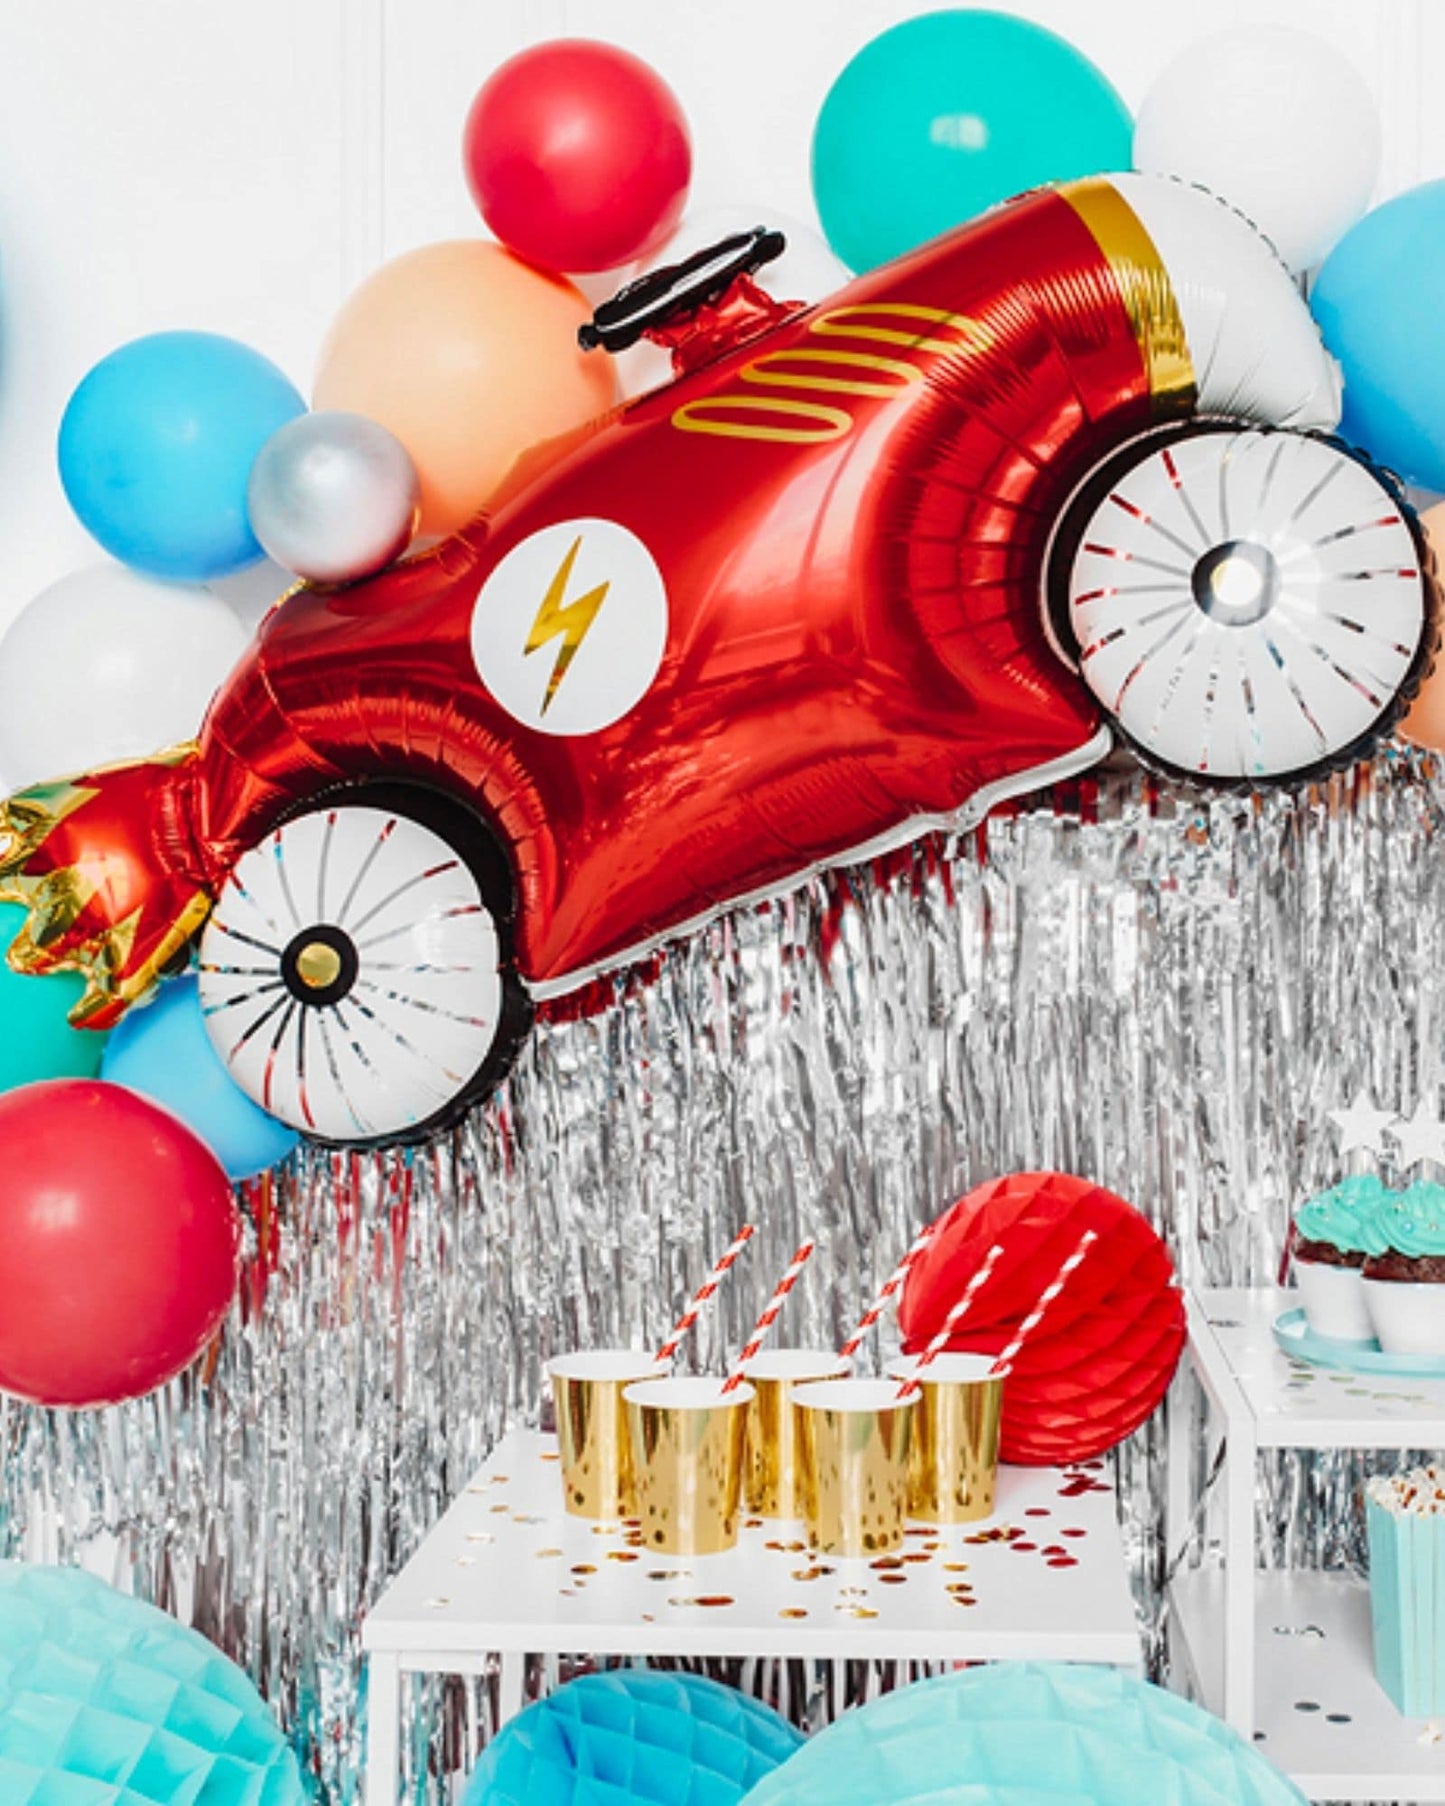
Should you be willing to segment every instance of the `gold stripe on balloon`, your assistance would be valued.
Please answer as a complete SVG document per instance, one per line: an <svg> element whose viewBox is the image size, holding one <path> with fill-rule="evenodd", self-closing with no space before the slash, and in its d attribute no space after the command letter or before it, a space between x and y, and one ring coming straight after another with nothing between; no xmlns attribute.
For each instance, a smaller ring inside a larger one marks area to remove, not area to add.
<svg viewBox="0 0 1445 1806"><path fill-rule="evenodd" d="M1190 410L1197 401L1196 379L1183 319L1168 271L1159 252L1138 215L1106 177L1092 177L1064 186L1059 192L1075 210L1109 264L1145 360L1156 416Z"/></svg>

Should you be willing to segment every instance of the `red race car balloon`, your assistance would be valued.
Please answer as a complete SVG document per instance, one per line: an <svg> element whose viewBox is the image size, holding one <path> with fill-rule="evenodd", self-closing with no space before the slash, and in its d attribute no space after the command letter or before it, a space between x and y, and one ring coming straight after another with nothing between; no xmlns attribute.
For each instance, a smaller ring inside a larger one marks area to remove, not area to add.
<svg viewBox="0 0 1445 1806"><path fill-rule="evenodd" d="M980 1185L948 1211L908 1275L898 1313L908 1353L925 1348L995 1242L1004 1252L950 1349L995 1354L1002 1350L1088 1229L1098 1238L1013 1361L1004 1391L1001 1450L1004 1461L1055 1466L1101 1454L1138 1428L1162 1401L1185 1344L1185 1309L1168 1250L1144 1217L1124 1200L1084 1179L1057 1173L1024 1173Z"/></svg>
<svg viewBox="0 0 1445 1806"><path fill-rule="evenodd" d="M106 1404L142 1395L167 1381L197 1358L219 1326L235 1291L242 1228L228 1179L210 1150L178 1118L122 1086L91 1080L53 1080L21 1087L0 1097L0 1145L5 1163L0 1195L0 1388L42 1405L79 1407Z"/></svg>
<svg viewBox="0 0 1445 1806"><path fill-rule="evenodd" d="M788 887L811 869L884 850L1094 763L1121 731L1158 762L1227 781L1265 781L1350 755L1391 722L1433 645L1432 594L1408 511L1370 467L1306 429L1332 425L1339 401L1332 368L1290 279L1243 220L1196 189L1123 175L1031 194L804 309L772 302L747 280L768 234L648 277L599 312L592 337L618 350L647 328L674 345L678 379L526 461L491 514L435 549L350 589L302 588L274 610L213 706L198 744L151 765L43 786L11 799L0 819L0 894L32 906L11 958L25 970L77 966L90 980L78 1019L108 1026L199 938L208 1025L232 1072L262 1105L308 1133L347 1143L420 1135L450 1119L505 1072L532 1011L731 905Z"/></svg>

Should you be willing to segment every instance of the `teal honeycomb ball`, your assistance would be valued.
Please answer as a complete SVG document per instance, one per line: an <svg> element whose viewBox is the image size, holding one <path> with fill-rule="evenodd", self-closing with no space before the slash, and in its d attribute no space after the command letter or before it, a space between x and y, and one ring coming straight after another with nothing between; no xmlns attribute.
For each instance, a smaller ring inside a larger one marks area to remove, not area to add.
<svg viewBox="0 0 1445 1806"><path fill-rule="evenodd" d="M157 1609L122 1594L80 1570L0 1562L0 1800L7 1806L302 1806L305 1796L294 1757L250 1679L206 1640Z"/></svg>
<svg viewBox="0 0 1445 1806"><path fill-rule="evenodd" d="M747 1795L743 1806L980 1806L1304 1806L1304 1795L1221 1721L1177 1696L1106 1667L1060 1664L1003 1663L965 1670L903 1688L838 1720Z"/></svg>
<svg viewBox="0 0 1445 1806"><path fill-rule="evenodd" d="M575 1679L513 1719L486 1748L465 1795L465 1806L735 1806L764 1776L794 1755L802 1735L770 1708L726 1686L691 1674L622 1669Z"/></svg>

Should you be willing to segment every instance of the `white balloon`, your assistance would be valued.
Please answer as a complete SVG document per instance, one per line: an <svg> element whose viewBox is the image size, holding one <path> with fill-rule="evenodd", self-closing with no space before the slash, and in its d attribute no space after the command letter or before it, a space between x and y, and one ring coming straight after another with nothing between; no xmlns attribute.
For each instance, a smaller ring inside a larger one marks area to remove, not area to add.
<svg viewBox="0 0 1445 1806"><path fill-rule="evenodd" d="M700 209L686 216L670 239L633 271L636 276L665 264L676 263L729 236L762 225L781 229L788 243L783 255L757 272L755 279L765 292L777 300L814 303L851 281L851 271L836 257L817 230L769 205L725 204ZM616 358L622 394L629 399L667 382L673 373L669 351L644 341Z"/></svg>
<svg viewBox="0 0 1445 1806"><path fill-rule="evenodd" d="M21 612L0 641L0 768L14 787L142 756L195 735L212 695L248 644L245 630L224 602L204 588L157 583L116 564L101 564L70 574L41 593Z"/></svg>
<svg viewBox="0 0 1445 1806"><path fill-rule="evenodd" d="M1316 265L1368 207L1380 163L1380 126L1377 108L1364 80L1343 53L1313 35L1286 27L1262 24L1233 27L1199 41L1166 67L1146 96L1134 130L1134 163L1140 171L1170 174L1199 183L1244 212L1271 241L1287 265L1296 272Z"/></svg>

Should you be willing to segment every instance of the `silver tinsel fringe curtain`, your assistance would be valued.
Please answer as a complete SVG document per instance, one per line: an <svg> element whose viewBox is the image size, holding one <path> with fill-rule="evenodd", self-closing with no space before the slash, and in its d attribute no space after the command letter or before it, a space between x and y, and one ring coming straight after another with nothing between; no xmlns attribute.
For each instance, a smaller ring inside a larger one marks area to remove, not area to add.
<svg viewBox="0 0 1445 1806"><path fill-rule="evenodd" d="M1430 760L1392 752L1330 783L1261 799L1172 793L1128 768L891 864L835 873L762 910L738 911L617 990L601 1014L540 1027L508 1089L450 1139L414 1155L338 1156L313 1150L245 1193L253 1238L242 1295L213 1357L155 1397L99 1413L55 1414L0 1401L0 1554L83 1562L191 1621L250 1669L289 1727L324 1801L354 1800L360 1756L360 1617L511 1418L538 1409L540 1363L564 1346L655 1336L742 1218L761 1223L757 1246L693 1346L704 1365L737 1346L766 1287L805 1232L821 1247L784 1327L797 1340L838 1335L917 1227L980 1179L1029 1167L1063 1168L1095 1178L1138 1204L1167 1236L1186 1281L1260 1284L1274 1278L1291 1204L1341 1169L1327 1115L1362 1091L1408 1115L1422 1095L1441 1102L1445 876L1438 839L1445 789ZM1346 1457L1288 1457L1267 1478L1260 1506L1266 1559L1336 1564L1356 1555L1355 1469ZM1122 1452L1123 1493L1143 1619L1155 1634L1163 1566L1161 1443L1153 1428ZM416 1746L417 1799L447 1799L445 1772L477 1737L477 1689L431 1686Z"/></svg>

